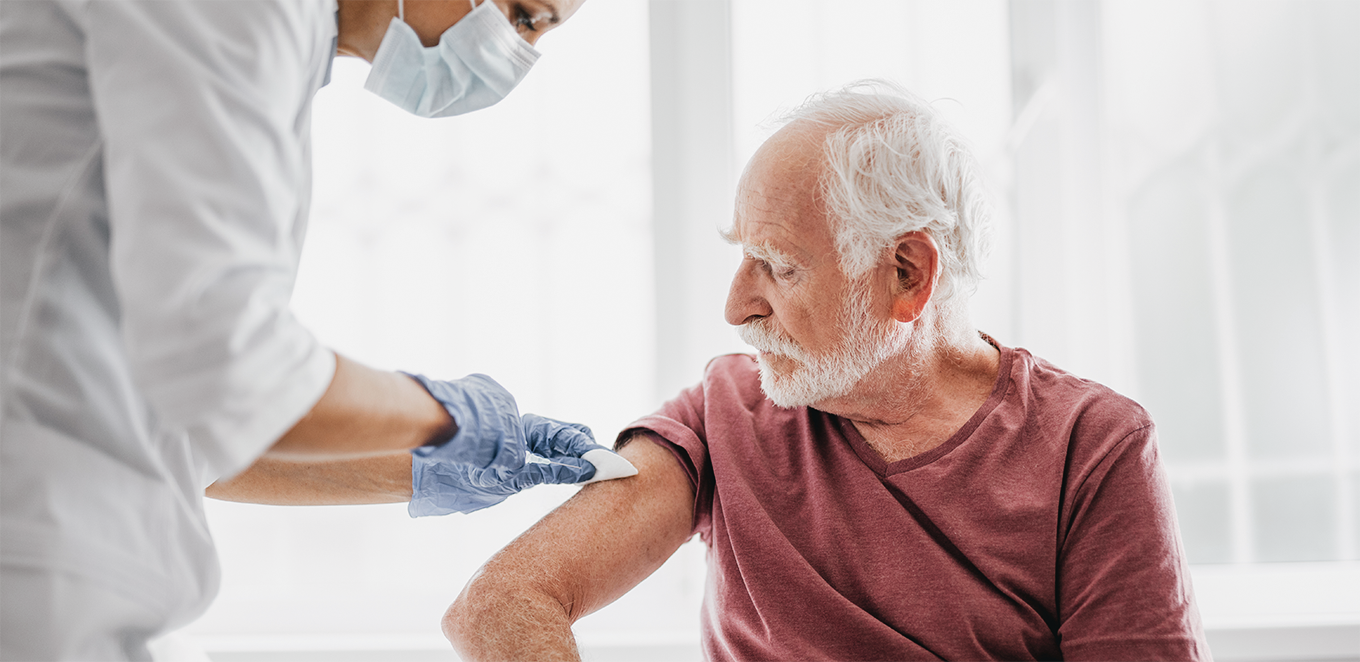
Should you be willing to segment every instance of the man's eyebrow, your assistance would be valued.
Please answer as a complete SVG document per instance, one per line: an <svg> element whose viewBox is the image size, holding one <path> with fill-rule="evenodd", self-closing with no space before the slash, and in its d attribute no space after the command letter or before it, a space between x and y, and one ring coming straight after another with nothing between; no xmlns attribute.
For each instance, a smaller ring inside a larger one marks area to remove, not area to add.
<svg viewBox="0 0 1360 662"><path fill-rule="evenodd" d="M795 260L789 255L766 244L757 244L753 245L737 242L742 248L747 255L765 262L773 266L785 268L794 267L796 264Z"/></svg>
<svg viewBox="0 0 1360 662"><path fill-rule="evenodd" d="M721 238L727 243L741 247L745 254L775 266L792 267L798 264L791 256L767 244L749 244L741 240L735 227L719 231Z"/></svg>

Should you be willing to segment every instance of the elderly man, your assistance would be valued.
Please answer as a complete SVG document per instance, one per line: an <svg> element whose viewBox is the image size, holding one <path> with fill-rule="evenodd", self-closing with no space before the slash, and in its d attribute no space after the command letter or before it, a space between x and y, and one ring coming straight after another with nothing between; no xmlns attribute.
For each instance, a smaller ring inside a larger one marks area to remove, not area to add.
<svg viewBox="0 0 1360 662"><path fill-rule="evenodd" d="M570 625L629 591L695 533L708 545L709 579L701 618L706 656L717 660L1102 659L1209 659L1151 420L1135 402L979 333L971 326L966 304L986 244L987 208L969 151L925 103L893 87L857 86L809 100L754 156L741 179L730 239L746 251L731 285L725 317L760 354L723 356L710 363L701 382L621 434L618 447L642 472L634 478L588 487L489 561L444 617L445 632L465 659L577 659Z"/></svg>

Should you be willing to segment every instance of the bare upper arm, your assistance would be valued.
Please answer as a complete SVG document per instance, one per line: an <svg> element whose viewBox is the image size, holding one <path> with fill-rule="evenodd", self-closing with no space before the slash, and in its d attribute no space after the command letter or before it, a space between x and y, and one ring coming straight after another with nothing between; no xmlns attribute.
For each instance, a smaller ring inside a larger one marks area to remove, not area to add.
<svg viewBox="0 0 1360 662"><path fill-rule="evenodd" d="M617 599L660 567L688 537L692 528L694 491L683 469L669 451L646 437L636 437L619 451L640 470L635 477L590 484L490 559L469 583L445 617L445 629L452 639L480 607L519 602L514 597L529 594L545 595L558 602L571 623Z"/></svg>

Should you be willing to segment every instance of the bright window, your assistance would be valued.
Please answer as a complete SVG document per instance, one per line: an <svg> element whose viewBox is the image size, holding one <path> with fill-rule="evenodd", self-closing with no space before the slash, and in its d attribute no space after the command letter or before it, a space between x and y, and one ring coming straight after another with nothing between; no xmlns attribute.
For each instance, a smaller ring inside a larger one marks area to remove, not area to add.
<svg viewBox="0 0 1360 662"><path fill-rule="evenodd" d="M1360 322L1360 48L1351 36L1360 25L1360 6L1352 2L1105 2L1013 2L1011 6L1013 86L1016 110L1009 252L998 257L1009 277L1013 340L1079 374L1107 383L1144 404L1154 415L1211 644L1223 658L1355 656L1360 626L1360 355L1353 340ZM1276 645L1289 630L1299 634L1294 644ZM1252 638L1267 630L1275 640Z"/></svg>
<svg viewBox="0 0 1360 662"><path fill-rule="evenodd" d="M1360 560L1360 354L1353 340L1360 325L1360 47L1350 30L1360 25L1360 7L1353 3L1275 3L1181 8L1175 22L1164 21L1166 8L1124 3L1112 6L1105 24L1124 26L1109 39L1108 136L1121 170L1112 173L1112 195L1123 214L1130 247L1138 389L1159 419L1188 551L1196 563Z"/></svg>

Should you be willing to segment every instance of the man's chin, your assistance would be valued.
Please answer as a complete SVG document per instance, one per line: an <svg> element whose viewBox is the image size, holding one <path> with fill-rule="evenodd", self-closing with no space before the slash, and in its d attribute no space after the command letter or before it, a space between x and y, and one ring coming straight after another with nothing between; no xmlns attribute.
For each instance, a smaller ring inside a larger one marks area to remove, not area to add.
<svg viewBox="0 0 1360 662"><path fill-rule="evenodd" d="M786 355L772 353L764 351L759 351L757 357L758 362L763 372L766 371L771 371L780 376L780 378L785 378L801 365L798 361Z"/></svg>
<svg viewBox="0 0 1360 662"><path fill-rule="evenodd" d="M801 383L797 376L790 371L780 371L773 367L766 359L766 355L762 353L759 359L761 387L767 398L780 407L793 408L812 405L821 398L814 396L805 385ZM787 361L793 361L785 357L780 357Z"/></svg>
<svg viewBox="0 0 1360 662"><path fill-rule="evenodd" d="M793 408L807 406L815 407L830 400L841 397L852 391L864 376L864 372L827 370L824 366L808 365L786 356L761 352L758 358L761 388L767 397L776 405L786 408Z"/></svg>
<svg viewBox="0 0 1360 662"><path fill-rule="evenodd" d="M793 393L786 390L771 379L767 379L765 373L762 372L761 389L769 400L779 407L788 408L793 408L801 406L805 404Z"/></svg>

